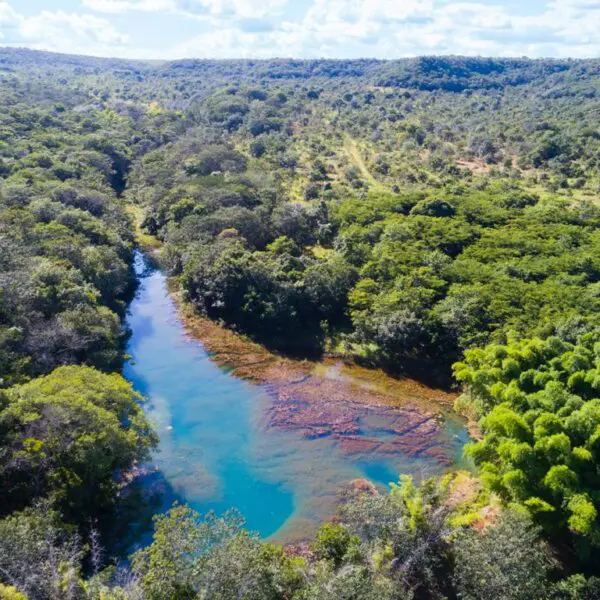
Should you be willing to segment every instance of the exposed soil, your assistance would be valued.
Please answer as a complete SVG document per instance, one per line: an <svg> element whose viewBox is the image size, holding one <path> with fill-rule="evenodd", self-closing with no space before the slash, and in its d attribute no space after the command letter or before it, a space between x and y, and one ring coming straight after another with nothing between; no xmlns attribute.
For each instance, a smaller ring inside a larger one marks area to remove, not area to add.
<svg viewBox="0 0 600 600"><path fill-rule="evenodd" d="M491 170L492 166L479 159L468 160L464 159L458 159L456 163L458 167L464 170L468 170L475 174L483 174L487 173Z"/></svg>

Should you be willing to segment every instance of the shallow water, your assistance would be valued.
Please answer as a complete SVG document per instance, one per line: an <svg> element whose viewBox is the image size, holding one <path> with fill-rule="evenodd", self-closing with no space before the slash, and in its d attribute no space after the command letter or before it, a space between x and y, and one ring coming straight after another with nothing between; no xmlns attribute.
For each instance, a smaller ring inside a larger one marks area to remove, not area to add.
<svg viewBox="0 0 600 600"><path fill-rule="evenodd" d="M264 388L237 378L215 364L200 343L187 335L168 292L165 275L149 266L142 255L136 257L136 270L141 279L138 293L131 305L128 321L132 333L127 350L133 359L125 367L125 375L148 400L145 407L160 436L159 449L142 484L161 493L161 509L165 509L175 501L186 502L202 513L212 509L220 513L234 506L246 519L248 527L267 537L283 541L306 539L319 521L331 516L340 492L353 479L366 478L383 487L396 480L401 472L423 477L438 473L460 460L467 434L460 420L448 417L436 438L434 454L416 456L401 452L345 452L335 437L309 439L295 431L285 431L272 425L269 414L274 400ZM387 441L393 435L386 426L385 418L366 409L360 425L370 438Z"/></svg>

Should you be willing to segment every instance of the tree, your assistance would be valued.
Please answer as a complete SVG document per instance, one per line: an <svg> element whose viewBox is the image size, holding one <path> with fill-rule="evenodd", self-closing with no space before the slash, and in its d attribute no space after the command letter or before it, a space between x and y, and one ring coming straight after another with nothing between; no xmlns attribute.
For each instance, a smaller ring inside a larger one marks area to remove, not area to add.
<svg viewBox="0 0 600 600"><path fill-rule="evenodd" d="M345 558L354 554L358 551L359 538L351 534L345 526L331 523L326 523L318 529L314 546L314 553L317 558L331 561L335 568L339 568Z"/></svg>
<svg viewBox="0 0 600 600"><path fill-rule="evenodd" d="M12 587L8 588L0 585L0 598L7 600L73 600L80 597L81 562L83 555L83 548L78 536L67 531L62 525L58 515L45 504L39 504L20 513L16 513L0 521L0 579Z"/></svg>
<svg viewBox="0 0 600 600"><path fill-rule="evenodd" d="M203 520L195 511L183 506L175 506L166 514L157 518L152 544L133 555L132 562L134 573L139 577L145 598L153 600L189 599L203 597L221 600L236 598L243 600L276 600L288 597L299 585L301 581L297 570L304 562L286 557L280 549L261 543L257 536L242 529L243 521L233 510L219 518L210 512Z"/></svg>
<svg viewBox="0 0 600 600"><path fill-rule="evenodd" d="M326 261L322 261L308 267L304 274L304 288L309 299L314 305L316 311L321 314L323 319L327 319L332 324L343 322L346 317L346 309L348 301L348 295L358 277L355 269L350 265L338 254L334 254Z"/></svg>
<svg viewBox="0 0 600 600"><path fill-rule="evenodd" d="M361 540L361 555L372 567L372 581L378 581L379 577L389 578L400 598L412 598L414 593L434 598L444 597L448 590L448 568L451 561L451 549L449 542L450 526L448 520L450 508L446 501L448 496L448 480L427 480L417 487L410 476L401 476L398 484L394 484L390 493L385 496L362 495L342 506L340 513L341 522Z"/></svg>
<svg viewBox="0 0 600 600"><path fill-rule="evenodd" d="M499 600L542 600L548 597L548 575L550 567L549 552L539 536L539 531L532 523L529 517L521 513L508 511L503 513L498 523L487 527L481 532L474 529L468 529L459 535L455 544L455 578L458 595L463 600L484 600L492 598Z"/></svg>
<svg viewBox="0 0 600 600"><path fill-rule="evenodd" d="M599 462L597 432L600 425L600 401L597 397L600 375L596 366L600 350L598 330L580 335L577 343L569 343L558 338L515 340L506 345L491 345L465 352L465 361L454 365L456 378L467 385L467 395L458 403L472 414L481 417L482 440L469 445L467 451L480 467L484 483L507 502L517 503L529 512L549 533L570 539L581 549L600 544L596 488L598 484L597 466Z"/></svg>
<svg viewBox="0 0 600 600"><path fill-rule="evenodd" d="M57 369L49 375L7 390L5 403L0 412L0 431L3 442L0 452L2 458L0 470L0 498L4 514L28 506L38 498L46 498L63 510L67 518L82 523L111 504L118 484L114 474L127 469L136 461L144 460L157 440L140 407L141 396L132 390L131 385L116 374L108 375L87 367L70 366Z"/></svg>

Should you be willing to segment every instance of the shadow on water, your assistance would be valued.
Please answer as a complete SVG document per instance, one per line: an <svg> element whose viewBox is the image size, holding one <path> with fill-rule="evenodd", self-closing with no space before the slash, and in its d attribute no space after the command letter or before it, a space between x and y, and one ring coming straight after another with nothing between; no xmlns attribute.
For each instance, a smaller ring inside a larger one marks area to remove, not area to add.
<svg viewBox="0 0 600 600"><path fill-rule="evenodd" d="M460 355L449 346L445 353L444 359L413 359L405 357L401 362L373 364L370 360L366 359L357 358L357 363L364 367L371 368L379 366L391 377L396 378L407 378L415 380L429 387L448 391L452 389L455 384L452 375L452 371L449 365L458 360ZM449 355L455 357L449 359Z"/></svg>
<svg viewBox="0 0 600 600"><path fill-rule="evenodd" d="M103 542L108 549L111 556L118 556L122 560L126 560L134 551L151 543L153 530L153 516L164 512L176 503L185 503L185 498L176 493L163 473L157 470L153 470L140 474L131 481L122 492L116 513L111 520L110 525L103 534Z"/></svg>
<svg viewBox="0 0 600 600"><path fill-rule="evenodd" d="M133 508L133 525L121 545L124 549L149 540L148 526L152 512L163 512L175 501L188 503L202 514L210 510L220 513L235 507L245 516L248 528L279 541L293 541L309 538L318 523L332 515L342 491L350 481L361 478L371 479L383 489L402 472L421 477L440 473L458 460L464 441L460 426L455 422L436 433L417 452L410 446L413 434L396 435L403 428L402 417L387 407L380 416L351 417L347 424L358 423L358 435L341 437L333 430L323 435L310 435L293 427L295 405L283 406L284 413L273 414L273 398L263 386L253 385L227 372L215 364L201 344L188 336L167 289L165 276L137 254L135 267L141 283L129 311L128 322L131 332L128 350L133 359L125 366L124 374L147 399L144 408L159 434L159 448L147 470L133 485L130 499L133 507L137 498L147 505L137 516ZM339 420L338 405L322 408ZM359 411L361 407L354 402L352 410Z"/></svg>

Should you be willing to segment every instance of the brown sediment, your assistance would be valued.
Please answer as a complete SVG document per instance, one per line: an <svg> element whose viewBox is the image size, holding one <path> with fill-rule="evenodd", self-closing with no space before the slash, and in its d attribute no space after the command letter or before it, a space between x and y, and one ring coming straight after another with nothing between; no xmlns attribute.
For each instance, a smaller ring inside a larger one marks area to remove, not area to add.
<svg viewBox="0 0 600 600"><path fill-rule="evenodd" d="M314 560L314 553L312 550L310 542L306 541L297 542L285 544L284 549L286 555L290 557L303 558L309 561Z"/></svg>
<svg viewBox="0 0 600 600"><path fill-rule="evenodd" d="M480 423L476 420L472 418L466 418L466 428L471 438L476 441L480 441L483 437L483 433L482 432Z"/></svg>
<svg viewBox="0 0 600 600"><path fill-rule="evenodd" d="M135 480L148 474L149 471L147 467L139 465L137 462L134 462L129 469L122 472L119 479L118 485L119 489L125 489L132 484Z"/></svg>
<svg viewBox="0 0 600 600"><path fill-rule="evenodd" d="M374 497L380 495L375 485L370 481L363 478L359 478L354 480L350 481L347 487L346 494L351 496L364 495Z"/></svg>
<svg viewBox="0 0 600 600"><path fill-rule="evenodd" d="M415 380L407 378L395 379L380 369L370 369L335 358L326 357L318 361L292 359L275 353L239 334L195 313L192 307L182 301L178 293L171 289L187 332L201 341L215 362L221 366L230 369L233 375L260 384L269 384L283 398L287 393L296 397L304 396L314 400L319 399L331 402L352 400L362 404L393 407L404 406L409 403L430 405L434 408L441 405L451 406L458 395L443 390L429 387Z"/></svg>
<svg viewBox="0 0 600 600"><path fill-rule="evenodd" d="M450 507L454 509L462 505L468 504L473 502L481 490L481 482L478 478L474 477L469 473L464 471L460 471L455 473L450 486L450 491L446 503Z"/></svg>
<svg viewBox="0 0 600 600"><path fill-rule="evenodd" d="M374 453L394 455L399 453L411 457L430 457L444 467L451 466L449 447L438 438L443 423L442 412L454 402L456 396L445 391L428 387L412 379L394 379L380 370L372 370L336 359L327 357L320 361L296 360L278 355L245 337L195 313L192 307L183 302L176 291L171 289L185 327L190 335L200 340L215 362L236 376L262 386L273 400L266 413L266 426L295 432L308 439L330 437L336 440L340 449L351 454L370 455Z"/></svg>

